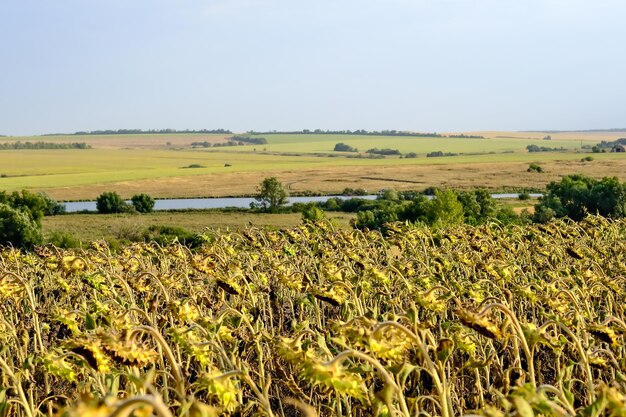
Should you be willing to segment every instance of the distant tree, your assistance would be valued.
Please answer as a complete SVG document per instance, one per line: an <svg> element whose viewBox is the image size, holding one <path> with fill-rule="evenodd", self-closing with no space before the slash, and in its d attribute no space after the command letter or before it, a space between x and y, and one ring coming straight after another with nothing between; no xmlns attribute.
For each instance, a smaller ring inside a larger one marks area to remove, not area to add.
<svg viewBox="0 0 626 417"><path fill-rule="evenodd" d="M115 192L104 192L98 196L96 202L96 207L99 213L107 214L112 213L119 213L124 212L128 210L128 206L122 198Z"/></svg>
<svg viewBox="0 0 626 417"><path fill-rule="evenodd" d="M535 163L531 163L528 168L527 171L528 172L535 172L539 173L543 172L543 169L539 164Z"/></svg>
<svg viewBox="0 0 626 417"><path fill-rule="evenodd" d="M273 212L282 206L286 205L288 201L288 193L285 187L280 183L276 177L268 177L263 180L258 189L260 194L255 198L259 203L253 203L254 207L259 207L265 211Z"/></svg>
<svg viewBox="0 0 626 417"><path fill-rule="evenodd" d="M153 198L147 194L143 193L136 195L134 195L131 199L132 204L136 211L140 213L149 213L153 211L154 206L155 202Z"/></svg>
<svg viewBox="0 0 626 417"><path fill-rule="evenodd" d="M31 216L26 210L22 210L12 207L5 203L0 203L0 245L12 245L21 248L30 249L42 241L41 227Z"/></svg>

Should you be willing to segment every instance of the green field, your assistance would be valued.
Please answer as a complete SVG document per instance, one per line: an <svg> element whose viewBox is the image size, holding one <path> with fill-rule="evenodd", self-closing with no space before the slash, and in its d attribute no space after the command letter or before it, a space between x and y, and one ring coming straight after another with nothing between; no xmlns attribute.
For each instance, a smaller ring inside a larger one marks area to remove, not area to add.
<svg viewBox="0 0 626 417"><path fill-rule="evenodd" d="M493 189L511 188L519 184L525 187L539 186L559 175L581 171L591 176L620 175L626 172L623 154L594 154L595 164L579 165L581 145L593 145L603 138L613 140L620 134L594 135L556 135L552 141L543 141L540 133L523 137L501 137L515 133L491 132L486 139L420 137L333 135L304 135L282 134L263 135L269 144L226 147L192 148L190 143L206 141L213 143L226 142L225 136L192 134L148 135L59 136L2 138L1 142L38 141L62 143L87 142L93 149L41 150L0 150L0 189L9 191L23 189L47 192L55 198L63 200L94 199L101 191L114 190L127 197L137 192L148 192L157 197L192 197L254 194L256 186L263 177L276 176L289 184L292 192L314 191L324 193L338 192L347 187L375 190L387 187L401 188L430 186L469 187L467 177L486 177L484 186ZM369 159L365 151L374 147L397 149L404 154L414 151L418 158L403 158L389 155L383 159ZM524 166L531 162L548 163L550 176L523 178ZM527 153L526 148L529 144L568 148L566 152ZM359 149L362 158L354 158L354 153L333 152L334 144L343 142ZM434 150L461 154L453 157L426 158L425 154ZM199 168L184 168L193 164L203 166Z"/></svg>
<svg viewBox="0 0 626 417"><path fill-rule="evenodd" d="M533 144L554 147L563 147L569 149L580 148L580 140L545 141L537 139L490 138L480 139L400 136L367 136L345 135L301 135L280 134L276 135L260 135L269 141L267 149L276 152L328 153L333 151L334 145L340 141L358 149L361 154L372 148L386 148L397 149L402 153L414 152L421 156L425 156L428 152L439 151L457 153L467 153L481 154L493 152L501 153L506 152L525 152L526 145Z"/></svg>

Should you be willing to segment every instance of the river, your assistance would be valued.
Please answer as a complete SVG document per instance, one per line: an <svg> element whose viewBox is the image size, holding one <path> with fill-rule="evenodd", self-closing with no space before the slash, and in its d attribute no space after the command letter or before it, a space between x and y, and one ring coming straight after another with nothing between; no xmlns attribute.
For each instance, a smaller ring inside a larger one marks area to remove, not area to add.
<svg viewBox="0 0 626 417"><path fill-rule="evenodd" d="M250 208L250 204L256 200L251 197L226 197L224 198L202 198L180 199L161 199L155 200L154 210L173 210L196 209L244 208ZM360 198L372 200L376 199L378 195L355 196L318 196L296 197L289 197L289 204L298 203L323 202L331 198L339 198L343 199L356 198ZM83 202L68 202L64 203L67 213L73 213L87 211L96 212L96 201L85 201ZM506 193L502 194L491 194L494 199L510 198L517 198L519 194L513 193ZM531 197L536 198L541 196L541 194L530 194Z"/></svg>

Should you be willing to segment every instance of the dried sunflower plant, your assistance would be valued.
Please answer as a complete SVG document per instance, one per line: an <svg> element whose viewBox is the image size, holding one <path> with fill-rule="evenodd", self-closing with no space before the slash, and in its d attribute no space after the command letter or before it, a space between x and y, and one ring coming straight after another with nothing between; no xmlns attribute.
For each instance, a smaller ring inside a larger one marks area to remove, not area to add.
<svg viewBox="0 0 626 417"><path fill-rule="evenodd" d="M626 416L626 356L624 347L626 295L626 222L590 217L579 223L563 222L537 226L505 227L498 224L433 230L417 226L388 225L389 234L335 229L328 223L310 223L282 231L205 232L206 244L192 251L181 245L133 244L112 253L106 244L97 241L87 250L70 251L48 246L26 253L12 248L0 251L0 417L77 416L271 416L503 416Z"/></svg>

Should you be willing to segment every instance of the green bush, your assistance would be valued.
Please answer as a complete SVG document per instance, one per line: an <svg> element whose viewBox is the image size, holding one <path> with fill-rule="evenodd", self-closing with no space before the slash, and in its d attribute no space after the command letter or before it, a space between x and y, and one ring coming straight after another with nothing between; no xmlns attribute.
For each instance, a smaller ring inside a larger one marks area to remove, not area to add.
<svg viewBox="0 0 626 417"><path fill-rule="evenodd" d="M44 215L49 216L62 214L66 212L66 209L64 204L58 202L46 194L41 192L37 195L45 202Z"/></svg>
<svg viewBox="0 0 626 417"><path fill-rule="evenodd" d="M4 203L0 203L0 245L12 245L21 248L30 249L42 241L41 227L33 218L28 211L12 207Z"/></svg>
<svg viewBox="0 0 626 417"><path fill-rule="evenodd" d="M600 180L578 174L564 176L560 182L552 182L546 187L546 191L539 204L535 206L536 213L535 221L543 222L551 215L555 217L568 217L574 220L579 221L589 214L594 214L614 218L626 217L626 184L620 182L617 177L606 177Z"/></svg>
<svg viewBox="0 0 626 417"><path fill-rule="evenodd" d="M48 237L47 235L46 241L57 247L65 249L80 248L82 243L72 235L72 234L60 231L52 231Z"/></svg>
<svg viewBox="0 0 626 417"><path fill-rule="evenodd" d="M198 235L191 232L181 227L158 225L152 225L143 233L143 240L147 242L153 241L162 245L170 244L174 242L178 242L189 247L198 247L203 243L203 239Z"/></svg>
<svg viewBox="0 0 626 417"><path fill-rule="evenodd" d="M0 203L3 203L11 207L22 211L26 213L39 225L42 217L44 216L48 205L42 196L30 192L26 190L22 190L21 192L14 191L13 193L9 194L5 192L0 192Z"/></svg>
<svg viewBox="0 0 626 417"><path fill-rule="evenodd" d="M132 204L136 211L140 213L149 213L153 211L154 206L155 202L153 198L147 194L143 193L141 194L135 195L131 198Z"/></svg>
<svg viewBox="0 0 626 417"><path fill-rule="evenodd" d="M334 151L343 152L358 152L358 149L344 143L340 142L341 143L337 143L334 148Z"/></svg>
<svg viewBox="0 0 626 417"><path fill-rule="evenodd" d="M112 213L119 213L128 211L128 203L127 205L120 195L115 192L104 192L98 196L96 202L96 207L99 213L107 214Z"/></svg>
<svg viewBox="0 0 626 417"><path fill-rule="evenodd" d="M323 220L325 217L324 211L314 204L309 204L302 212L302 218L303 222L315 222Z"/></svg>
<svg viewBox="0 0 626 417"><path fill-rule="evenodd" d="M539 164L535 163L531 163L528 168L527 171L528 172L535 172L539 173L543 172L543 169Z"/></svg>

